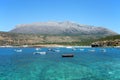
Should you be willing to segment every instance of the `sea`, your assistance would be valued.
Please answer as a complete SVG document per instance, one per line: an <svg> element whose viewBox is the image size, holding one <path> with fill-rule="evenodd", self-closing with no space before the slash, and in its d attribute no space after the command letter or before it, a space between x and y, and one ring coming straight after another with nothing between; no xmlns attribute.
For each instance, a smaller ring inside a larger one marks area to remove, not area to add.
<svg viewBox="0 0 120 80"><path fill-rule="evenodd" d="M0 80L120 80L120 48L98 48L72 47L58 47L40 48L28 48L30 47L24 48L17 48L13 47L9 48L3 48L0 48ZM74 56L72 57L62 57L63 54L71 54Z"/></svg>

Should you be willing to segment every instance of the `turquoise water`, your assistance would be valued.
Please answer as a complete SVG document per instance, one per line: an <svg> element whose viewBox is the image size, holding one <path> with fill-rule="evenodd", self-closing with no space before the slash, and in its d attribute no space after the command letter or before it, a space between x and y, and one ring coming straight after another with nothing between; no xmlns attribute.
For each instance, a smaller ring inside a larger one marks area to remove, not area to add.
<svg viewBox="0 0 120 80"><path fill-rule="evenodd" d="M50 48L52 49L44 48L39 49L41 50L37 50L34 48L0 48L0 80L120 80L120 49L118 48L73 48ZM70 53L74 54L74 57L72 58L62 58L61 54L67 54ZM33 53L38 51L38 52L42 52L44 51L48 54L44 55L40 55L38 54L34 55ZM22 50L21 52L18 51L18 53L16 50ZM60 50L58 51L55 50Z"/></svg>

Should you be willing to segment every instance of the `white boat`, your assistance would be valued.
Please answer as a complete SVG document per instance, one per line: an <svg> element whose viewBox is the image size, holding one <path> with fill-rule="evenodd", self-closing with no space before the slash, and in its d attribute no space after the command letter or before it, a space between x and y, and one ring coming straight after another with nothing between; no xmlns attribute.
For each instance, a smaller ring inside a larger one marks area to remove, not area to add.
<svg viewBox="0 0 120 80"><path fill-rule="evenodd" d="M22 49L16 49L13 51L18 52L22 52Z"/></svg>
<svg viewBox="0 0 120 80"><path fill-rule="evenodd" d="M102 52L106 52L106 49L101 49Z"/></svg>
<svg viewBox="0 0 120 80"><path fill-rule="evenodd" d="M60 50L53 50L56 52L60 52Z"/></svg>
<svg viewBox="0 0 120 80"><path fill-rule="evenodd" d="M80 49L80 51L84 51L84 49Z"/></svg>
<svg viewBox="0 0 120 80"><path fill-rule="evenodd" d="M34 50L38 50L36 51L41 50L41 48L37 48Z"/></svg>
<svg viewBox="0 0 120 80"><path fill-rule="evenodd" d="M77 50L75 49L77 48L72 48L73 51Z"/></svg>
<svg viewBox="0 0 120 80"><path fill-rule="evenodd" d="M32 54L37 54L44 55L47 53L45 52L35 52Z"/></svg>
<svg viewBox="0 0 120 80"><path fill-rule="evenodd" d="M49 48L48 51L53 51L53 49Z"/></svg>
<svg viewBox="0 0 120 80"><path fill-rule="evenodd" d="M92 50L88 50L91 52L95 52L95 50L93 48Z"/></svg>
<svg viewBox="0 0 120 80"><path fill-rule="evenodd" d="M70 48L70 49L74 47L70 46L67 46L66 48Z"/></svg>

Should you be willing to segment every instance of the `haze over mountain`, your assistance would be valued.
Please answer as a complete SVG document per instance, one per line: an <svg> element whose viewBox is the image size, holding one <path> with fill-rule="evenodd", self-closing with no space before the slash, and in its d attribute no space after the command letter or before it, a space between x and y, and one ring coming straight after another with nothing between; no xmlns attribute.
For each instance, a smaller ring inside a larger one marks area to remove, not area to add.
<svg viewBox="0 0 120 80"><path fill-rule="evenodd" d="M80 24L67 21L63 22L42 22L27 24L20 24L15 27L15 28L10 31L10 32L15 33L28 33L43 34L52 34L50 35L54 34L58 34L59 36L59 34L66 35L99 35L103 36L103 35L105 36L110 35L114 35L118 34L106 28L93 26L88 25L84 25Z"/></svg>

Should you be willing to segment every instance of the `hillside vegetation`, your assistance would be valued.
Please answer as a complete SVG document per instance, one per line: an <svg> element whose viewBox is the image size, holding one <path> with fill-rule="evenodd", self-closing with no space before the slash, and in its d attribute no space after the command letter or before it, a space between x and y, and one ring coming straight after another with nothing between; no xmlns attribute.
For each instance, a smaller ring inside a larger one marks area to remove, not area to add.
<svg viewBox="0 0 120 80"><path fill-rule="evenodd" d="M16 33L0 32L0 46L11 45L15 46L26 45L34 45L32 46L39 45L53 44L66 45L74 45L79 46L83 45L81 46L85 45L98 44L102 46L119 46L120 44L120 35L110 36L105 37L101 38L99 37L101 36L96 35L92 36L94 35L83 35L79 36L79 35L74 36L72 35L73 36L67 35L69 36L63 35L49 35L33 34L26 34L18 33L14 34Z"/></svg>
<svg viewBox="0 0 120 80"><path fill-rule="evenodd" d="M63 35L48 35L32 34L26 34L18 33L14 33L0 32L0 44L1 46L6 45L14 45L12 46L21 45L32 45L47 44L53 44L68 45L90 45L93 40L97 38L98 37L94 36L93 37L90 35L85 35L77 36L79 35L73 36L71 36L67 35L69 36Z"/></svg>
<svg viewBox="0 0 120 80"><path fill-rule="evenodd" d="M108 36L100 39L98 39L102 41L103 40L113 40L120 39L120 35L115 35L113 36Z"/></svg>

